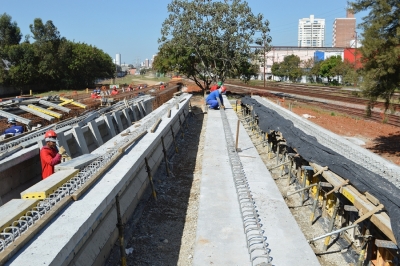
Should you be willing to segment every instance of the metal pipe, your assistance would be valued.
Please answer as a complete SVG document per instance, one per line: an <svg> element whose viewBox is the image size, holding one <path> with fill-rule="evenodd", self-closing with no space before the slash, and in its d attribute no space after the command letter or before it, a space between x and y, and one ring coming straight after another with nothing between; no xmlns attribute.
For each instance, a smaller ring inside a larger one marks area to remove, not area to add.
<svg viewBox="0 0 400 266"><path fill-rule="evenodd" d="M295 191L291 193L286 195L286 196L283 197L286 198L290 196L298 193L308 189L310 188L319 185L316 183L314 184L312 184L308 186Z"/></svg>
<svg viewBox="0 0 400 266"><path fill-rule="evenodd" d="M320 239L325 238L330 240L330 236L353 228L359 225L357 224L352 224L352 225L338 229L339 230L331 231L331 232L309 240L307 241L310 243ZM325 247L329 246L324 244L324 251L326 251ZM326 239L325 242L326 244ZM328 243L329 245L329 240Z"/></svg>

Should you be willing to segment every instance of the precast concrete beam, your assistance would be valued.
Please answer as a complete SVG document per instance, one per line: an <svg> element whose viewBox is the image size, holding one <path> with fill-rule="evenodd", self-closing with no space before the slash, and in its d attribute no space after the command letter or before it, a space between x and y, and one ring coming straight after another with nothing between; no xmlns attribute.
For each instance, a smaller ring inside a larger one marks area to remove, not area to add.
<svg viewBox="0 0 400 266"><path fill-rule="evenodd" d="M118 129L121 133L124 130L123 125L121 118L121 111L115 111L114 113L113 111L113 116L117 124Z"/></svg>
<svg viewBox="0 0 400 266"><path fill-rule="evenodd" d="M116 134L114 126L112 119L112 116L110 114L106 114L105 117L105 121L107 125L109 132L112 137L116 136Z"/></svg>
<svg viewBox="0 0 400 266"><path fill-rule="evenodd" d="M153 134L147 134L139 141L126 150L124 154L85 195L77 201L72 202L63 212L60 216L55 217L51 224L47 225L46 229L34 238L20 253L9 261L9 265L29 264L34 265L50 265L55 263L62 265L74 264L85 265L96 265L105 263L105 259L110 251L114 242L117 238L115 202L116 195L120 195L121 210L124 222L130 216L139 200L149 186L149 182L144 165L144 159L149 158L151 170L155 172L162 159L162 148L160 142L161 136L170 135L170 124L178 120L162 119L157 131ZM175 117L180 110L175 110L171 116ZM61 227L64 233L59 234Z"/></svg>
<svg viewBox="0 0 400 266"><path fill-rule="evenodd" d="M132 121L129 113L130 109L128 108L124 108L126 109L123 109L122 113L123 113L128 123L128 128L131 124L132 126Z"/></svg>
<svg viewBox="0 0 400 266"><path fill-rule="evenodd" d="M94 136L98 146L104 145L103 144L103 140L101 136L100 132L98 128L98 125L96 121L90 121L88 124L88 126L93 135Z"/></svg>
<svg viewBox="0 0 400 266"><path fill-rule="evenodd" d="M56 172L64 170L79 169L81 169L85 167L94 161L99 157L99 155L89 154L85 154L80 156L79 156L70 160L57 165L54 167L55 171Z"/></svg>
<svg viewBox="0 0 400 266"><path fill-rule="evenodd" d="M77 126L72 128L72 134L74 135L75 139L79 146L81 150L82 154L86 154L90 153L84 137L83 131L81 127Z"/></svg>

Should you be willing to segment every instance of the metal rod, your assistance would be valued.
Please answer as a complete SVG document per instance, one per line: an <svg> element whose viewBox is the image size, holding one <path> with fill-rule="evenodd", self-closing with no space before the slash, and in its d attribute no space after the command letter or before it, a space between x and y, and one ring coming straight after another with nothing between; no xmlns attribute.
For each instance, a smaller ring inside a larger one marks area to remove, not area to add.
<svg viewBox="0 0 400 266"><path fill-rule="evenodd" d="M239 132L240 120L237 120L237 125L236 136L236 140L235 149L237 153L238 150L238 144Z"/></svg>
<svg viewBox="0 0 400 266"><path fill-rule="evenodd" d="M161 136L161 140L163 151L164 157L166 168L167 176L170 177L170 173L168 163L167 154L164 143L164 138L165 137Z"/></svg>
<svg viewBox="0 0 400 266"><path fill-rule="evenodd" d="M179 122L181 134L181 137L184 138L184 132L182 128L182 123L180 117L180 115L178 115Z"/></svg>
<svg viewBox="0 0 400 266"><path fill-rule="evenodd" d="M172 126L171 124L170 127L170 128L174 144L176 153L178 153L178 148L176 143L175 136Z"/></svg>
<svg viewBox="0 0 400 266"><path fill-rule="evenodd" d="M316 183L314 184L312 184L308 186L295 191L291 193L286 195L284 198L286 198L290 196L298 193L308 189L310 188L319 185Z"/></svg>
<svg viewBox="0 0 400 266"><path fill-rule="evenodd" d="M152 191L152 194L155 200L157 200L157 197L154 185L153 180L151 173L151 170L149 166L147 158L145 157L146 170L148 174L148 176L150 183Z"/></svg>
<svg viewBox="0 0 400 266"><path fill-rule="evenodd" d="M345 227L342 228L323 235L312 239L307 241L310 243L315 241L326 237L327 239L329 238L330 240L330 236L344 231L348 230L357 226L359 225L357 224L352 224L352 225ZM324 245L324 251L326 251L325 247L329 246L328 245ZM326 243L326 240L325 241ZM329 241L328 242L329 244Z"/></svg>
<svg viewBox="0 0 400 266"><path fill-rule="evenodd" d="M117 214L117 226L119 234L120 253L121 259L121 264L122 266L126 266L127 264L125 249L124 238L124 226L122 222L121 212L120 208L119 195L117 194L115 198L116 202Z"/></svg>

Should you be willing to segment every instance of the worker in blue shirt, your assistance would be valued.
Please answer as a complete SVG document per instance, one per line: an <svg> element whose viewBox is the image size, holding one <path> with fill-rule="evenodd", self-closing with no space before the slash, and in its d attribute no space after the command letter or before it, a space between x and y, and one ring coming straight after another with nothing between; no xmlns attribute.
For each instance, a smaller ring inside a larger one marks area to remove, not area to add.
<svg viewBox="0 0 400 266"><path fill-rule="evenodd" d="M5 130L5 132L1 135L6 135L4 134L15 136L23 133L24 131L24 130L23 126L16 125L16 121L15 118L8 118L8 126L9 128Z"/></svg>
<svg viewBox="0 0 400 266"><path fill-rule="evenodd" d="M206 104L209 105L209 108L214 109L218 109L219 105L217 98L219 97L222 109L223 107L224 109L222 94L223 93L226 91L226 87L223 86L218 89L212 92L207 96L206 100Z"/></svg>

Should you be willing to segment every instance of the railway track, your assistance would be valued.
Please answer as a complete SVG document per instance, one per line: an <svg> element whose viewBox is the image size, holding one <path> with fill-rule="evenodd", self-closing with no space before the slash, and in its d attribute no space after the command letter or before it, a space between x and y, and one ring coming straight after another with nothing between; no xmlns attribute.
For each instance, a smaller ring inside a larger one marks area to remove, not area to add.
<svg viewBox="0 0 400 266"><path fill-rule="evenodd" d="M314 88L311 86L298 86L287 88L289 86L272 86L264 88L259 86L237 85L233 85L231 86L228 84L229 91L236 93L244 94L248 95L253 94L271 98L281 98L273 92L277 92L288 93L290 96L285 95L286 98L296 99L296 101L304 102L310 104L319 106L327 110L337 111L352 116L356 117L381 123L385 123L393 126L400 127L400 116L381 112L372 111L371 116L367 116L365 109L354 108L340 104L324 103L302 99L295 96L293 94L321 99L330 100L346 103L357 104L367 106L368 100L359 98L333 95L325 92L333 89L329 87L326 88L322 87ZM400 105L394 105L395 111ZM297 88L303 89L301 91Z"/></svg>

